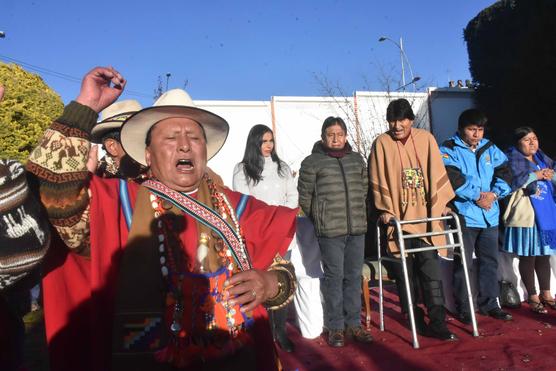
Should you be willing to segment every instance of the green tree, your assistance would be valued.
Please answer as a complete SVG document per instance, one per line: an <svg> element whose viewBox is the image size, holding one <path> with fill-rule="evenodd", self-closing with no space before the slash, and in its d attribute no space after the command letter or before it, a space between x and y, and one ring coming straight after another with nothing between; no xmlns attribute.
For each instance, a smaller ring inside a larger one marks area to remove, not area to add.
<svg viewBox="0 0 556 371"><path fill-rule="evenodd" d="M492 131L489 136L502 146L512 143L512 129L526 125L533 127L541 140L541 148L552 155L556 155L556 127L553 121L556 96L554 89L556 82L556 0L501 0L480 12L476 17L471 20L464 31L464 37L468 47L470 71L477 89L477 105L487 113Z"/></svg>
<svg viewBox="0 0 556 371"><path fill-rule="evenodd" d="M49 86L45 84L41 77L26 71L18 65L0 63L0 84L5 87L4 99L0 103L0 158L8 158L26 161L31 150L36 146L39 139L54 119L60 116L63 110L63 103L60 97Z"/></svg>

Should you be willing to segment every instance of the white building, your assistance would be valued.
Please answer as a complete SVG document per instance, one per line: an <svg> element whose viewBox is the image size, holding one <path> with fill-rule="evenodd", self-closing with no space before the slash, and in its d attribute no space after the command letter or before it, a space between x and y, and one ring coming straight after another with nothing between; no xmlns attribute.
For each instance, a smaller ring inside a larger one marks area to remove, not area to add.
<svg viewBox="0 0 556 371"><path fill-rule="evenodd" d="M320 131L323 121L329 116L338 116L343 118L348 126L349 141L355 149L367 157L373 140L388 128L385 118L387 105L391 100L403 97L409 100L417 117L414 126L431 130L440 143L454 133L457 126L457 118L463 110L472 107L472 90L464 88L429 88L425 93L356 92L352 97L272 97L270 101L210 101L204 100L194 101L197 106L215 113L226 119L230 125L230 131L227 142L220 152L208 164L221 176L226 184L231 185L234 165L242 160L248 133L252 126L261 123L273 128L278 154L295 172L298 172L301 161L310 154L314 143L320 139Z"/></svg>

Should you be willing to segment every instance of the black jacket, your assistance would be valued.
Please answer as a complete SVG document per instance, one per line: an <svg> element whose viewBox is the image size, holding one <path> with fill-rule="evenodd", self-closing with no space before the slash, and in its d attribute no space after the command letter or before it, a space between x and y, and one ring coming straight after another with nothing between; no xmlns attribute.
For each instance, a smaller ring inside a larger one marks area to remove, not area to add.
<svg viewBox="0 0 556 371"><path fill-rule="evenodd" d="M299 204L304 212L313 222L318 237L336 237L344 235L357 235L364 234L367 229L366 197L368 188L368 180L365 161L360 154L352 151L350 145L346 143L348 150L344 157L338 158L328 156L321 141L317 141L313 147L312 154L305 158L301 164L298 184L299 198Z"/></svg>

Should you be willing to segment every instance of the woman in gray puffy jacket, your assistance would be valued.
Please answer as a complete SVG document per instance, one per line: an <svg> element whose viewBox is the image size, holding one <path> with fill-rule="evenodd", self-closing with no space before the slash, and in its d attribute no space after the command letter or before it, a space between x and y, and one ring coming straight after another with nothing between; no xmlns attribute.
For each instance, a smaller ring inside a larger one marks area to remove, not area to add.
<svg viewBox="0 0 556 371"><path fill-rule="evenodd" d="M298 184L300 206L314 224L320 247L324 272L324 280L322 286L325 314L325 326L328 330L328 345L338 347L344 346L344 335L357 341L367 343L372 341L371 335L362 328L360 323L361 295L360 275L363 263L365 234L367 227L365 202L368 182L365 161L359 153L353 152L347 140L347 128L344 121L338 117L329 117L324 121L321 131L321 140L315 143L311 155L304 159L301 165Z"/></svg>

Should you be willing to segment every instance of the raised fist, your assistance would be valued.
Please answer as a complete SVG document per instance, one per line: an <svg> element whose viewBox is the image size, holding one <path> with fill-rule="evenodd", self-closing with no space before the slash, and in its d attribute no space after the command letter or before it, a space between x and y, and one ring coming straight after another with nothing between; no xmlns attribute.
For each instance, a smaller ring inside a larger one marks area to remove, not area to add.
<svg viewBox="0 0 556 371"><path fill-rule="evenodd" d="M82 81L80 93L76 100L79 103L87 106L97 112L101 112L105 108L115 102L122 93L126 85L126 81L121 74L112 67L96 67L85 75Z"/></svg>

